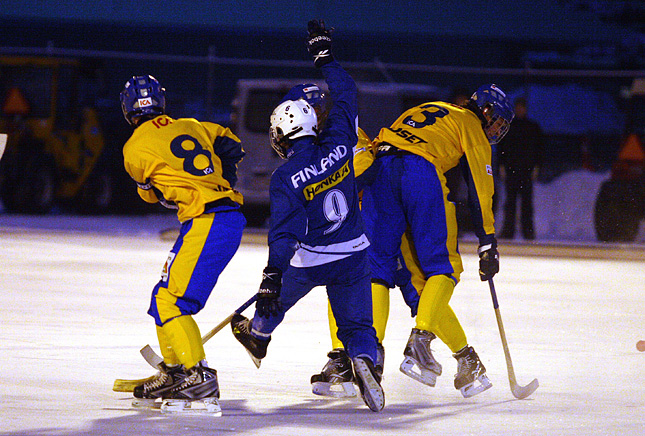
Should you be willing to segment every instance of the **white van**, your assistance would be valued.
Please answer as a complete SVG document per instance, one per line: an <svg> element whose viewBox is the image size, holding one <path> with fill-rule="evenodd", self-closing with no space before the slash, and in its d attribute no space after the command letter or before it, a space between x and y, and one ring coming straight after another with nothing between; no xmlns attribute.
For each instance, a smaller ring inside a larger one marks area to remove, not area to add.
<svg viewBox="0 0 645 436"><path fill-rule="evenodd" d="M244 196L244 211L250 226L264 225L269 216L269 183L272 172L283 162L270 146L269 137L270 115L287 92L295 85L305 83L316 83L326 92L324 80L302 79L242 79L237 82L236 96L233 105L231 128L240 139L246 154L238 169L238 182L236 187ZM407 109L427 101L444 100L449 96L448 91L433 86L423 85L358 82L359 126L372 138L376 137L381 128L390 125Z"/></svg>

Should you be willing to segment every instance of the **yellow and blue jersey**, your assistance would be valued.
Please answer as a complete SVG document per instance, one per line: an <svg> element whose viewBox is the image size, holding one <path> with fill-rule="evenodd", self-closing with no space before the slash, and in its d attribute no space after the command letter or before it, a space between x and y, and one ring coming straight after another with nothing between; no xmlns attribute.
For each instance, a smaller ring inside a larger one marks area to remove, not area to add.
<svg viewBox="0 0 645 436"><path fill-rule="evenodd" d="M166 115L161 115L138 126L123 148L125 169L137 184L139 194L144 201L151 203L161 202L164 206L177 208L179 221L185 222L204 213L218 200L228 199L240 206L243 201L242 195L233 188L237 179L236 172L238 163L244 155L239 139L228 129L214 123L197 121L191 118L174 119Z"/></svg>
<svg viewBox="0 0 645 436"><path fill-rule="evenodd" d="M466 180L469 185L469 196L471 211L475 211L473 221L478 230L478 236L490 235L494 234L494 220L492 204L494 189L491 146L481 126L481 121L471 110L445 102L428 102L405 111L389 128L383 128L373 143L382 149L389 144L399 149L421 156L433 164L438 172L442 174L459 164L465 158L467 167Z"/></svg>

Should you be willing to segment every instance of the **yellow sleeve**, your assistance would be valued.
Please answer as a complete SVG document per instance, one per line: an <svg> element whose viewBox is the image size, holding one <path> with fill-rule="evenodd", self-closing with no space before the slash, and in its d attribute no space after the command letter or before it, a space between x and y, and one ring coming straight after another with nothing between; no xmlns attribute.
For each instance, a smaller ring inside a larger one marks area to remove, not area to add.
<svg viewBox="0 0 645 436"><path fill-rule="evenodd" d="M149 179L145 175L144 170L134 165L125 152L126 148L124 148L124 165L126 171L135 182L137 185L137 191L140 197L145 201L149 203L157 203L159 200L152 189L152 185Z"/></svg>
<svg viewBox="0 0 645 436"><path fill-rule="evenodd" d="M354 162L355 176L358 177L374 163L375 156L375 149L374 145L368 136L360 127L358 130L358 141L355 150L353 164Z"/></svg>
<svg viewBox="0 0 645 436"><path fill-rule="evenodd" d="M475 194L477 203L479 204L480 216L473 217L473 222L477 228L479 225L487 235L491 235L495 233L494 223L493 204L494 184L492 162L492 149L482 129L477 125L462 130L462 144L472 180L472 186L469 190L471 195Z"/></svg>

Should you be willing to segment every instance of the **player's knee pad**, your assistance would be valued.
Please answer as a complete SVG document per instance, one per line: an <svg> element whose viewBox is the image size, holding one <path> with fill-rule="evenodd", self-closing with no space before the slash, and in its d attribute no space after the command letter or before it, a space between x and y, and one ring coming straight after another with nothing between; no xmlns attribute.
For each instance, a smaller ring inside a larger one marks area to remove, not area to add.
<svg viewBox="0 0 645 436"><path fill-rule="evenodd" d="M152 298L151 305L148 313L155 318L155 322L157 326L161 326L168 320L178 317L182 315L180 308L176 304L177 299L175 296L171 295L167 288L159 286Z"/></svg>

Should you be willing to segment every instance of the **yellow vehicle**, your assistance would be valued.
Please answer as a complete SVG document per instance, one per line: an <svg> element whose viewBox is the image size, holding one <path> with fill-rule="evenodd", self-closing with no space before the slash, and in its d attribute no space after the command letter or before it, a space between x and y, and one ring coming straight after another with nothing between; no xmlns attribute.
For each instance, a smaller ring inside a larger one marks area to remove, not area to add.
<svg viewBox="0 0 645 436"><path fill-rule="evenodd" d="M1 56L0 62L0 133L9 134L5 152L0 163L0 198L4 207L9 212L24 213L46 213L56 204L71 206L78 212L97 213L106 211L112 199L112 186L110 173L97 171L97 163L106 146L96 111L91 105L83 105L89 87L84 87L80 64L77 60L42 57L15 57Z"/></svg>

